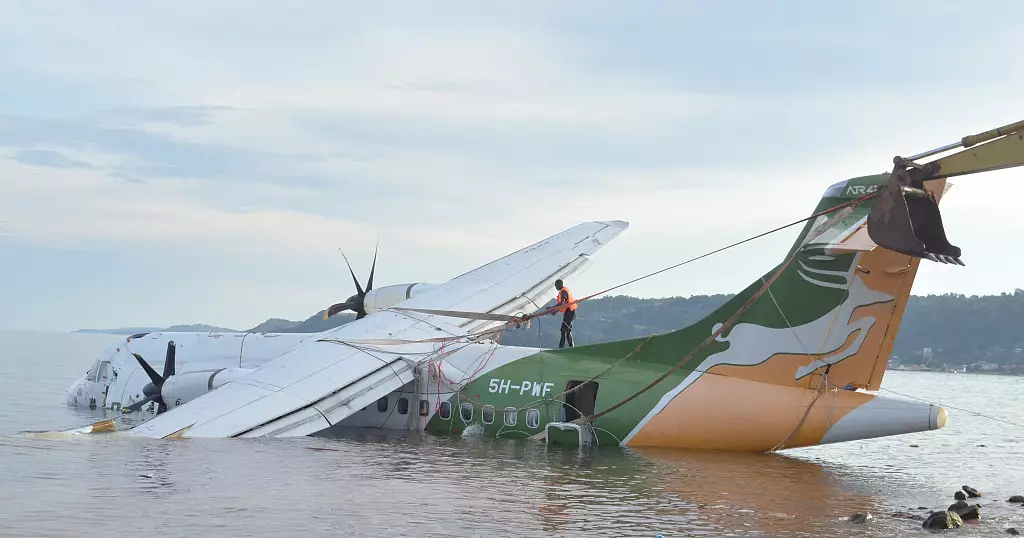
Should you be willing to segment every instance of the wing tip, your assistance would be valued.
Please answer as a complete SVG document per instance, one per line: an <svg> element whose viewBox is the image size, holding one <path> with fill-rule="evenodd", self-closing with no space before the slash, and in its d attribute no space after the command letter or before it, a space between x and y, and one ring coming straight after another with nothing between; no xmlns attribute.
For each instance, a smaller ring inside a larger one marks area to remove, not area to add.
<svg viewBox="0 0 1024 538"><path fill-rule="evenodd" d="M593 221L596 223L608 226L620 230L626 230L629 226L629 222L622 220L604 220L602 221Z"/></svg>

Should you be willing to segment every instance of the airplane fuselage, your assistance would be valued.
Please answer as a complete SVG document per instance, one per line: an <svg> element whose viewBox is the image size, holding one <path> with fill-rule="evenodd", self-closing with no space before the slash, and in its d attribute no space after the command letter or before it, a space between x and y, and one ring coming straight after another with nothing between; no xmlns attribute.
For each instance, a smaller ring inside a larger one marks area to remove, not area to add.
<svg viewBox="0 0 1024 538"><path fill-rule="evenodd" d="M143 387L151 381L131 353L137 353L159 371L164 360L168 342L174 341L177 349L175 373L228 369L254 369L294 349L314 337L314 333L245 333L153 332L126 337L112 344L102 351L85 374L66 389L66 404L71 407L119 412L123 408L143 399ZM168 405L174 405L173 399Z"/></svg>
<svg viewBox="0 0 1024 538"><path fill-rule="evenodd" d="M649 390L633 398L672 367L664 362L622 359L637 342L631 342L619 356L588 355L584 346L565 351L480 344L468 346L445 359L439 372L435 362L420 368L418 378L341 421L336 427L368 427L401 430L421 430L442 435L463 433L496 438L544 437L550 424L561 429L564 423L589 416L634 397L583 429L594 444L656 446L766 451L785 440L787 448L924 431L944 426L946 413L936 406L917 402L888 399L850 390L833 390L824 394L831 411L809 413L796 432L793 424L813 403L817 391L679 369ZM663 400L674 400L681 387L689 388L685 402L653 412ZM462 379L461 373L480 369L469 380ZM460 376L446 374L445 367L459 370ZM318 433L329 435L333 427Z"/></svg>

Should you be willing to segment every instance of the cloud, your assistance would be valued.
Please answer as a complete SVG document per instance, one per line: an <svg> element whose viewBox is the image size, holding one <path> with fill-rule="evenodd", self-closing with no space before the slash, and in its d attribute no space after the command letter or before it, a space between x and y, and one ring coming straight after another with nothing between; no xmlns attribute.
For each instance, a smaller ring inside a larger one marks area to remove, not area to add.
<svg viewBox="0 0 1024 538"><path fill-rule="evenodd" d="M91 168L90 164L85 162L74 160L60 152L47 150L20 150L14 155L14 160L21 164L40 166L45 166L59 168Z"/></svg>
<svg viewBox="0 0 1024 538"><path fill-rule="evenodd" d="M736 17L732 5L681 3L667 5L559 3L487 5L457 4L273 3L52 5L34 2L0 6L0 48L19 52L0 57L0 207L5 246L16 245L30 267L16 277L30 284L42 262L101 265L127 256L140 272L177 280L172 292L118 265L118 271L88 273L80 301L94 304L117 292L114 279L126 279L174 322L191 322L197 305L224 318L205 321L238 327L258 323L223 305L246 304L245 315L280 315L275 308L306 315L329 295L348 296L347 274L335 249L344 247L357 266L368 266L377 233L388 264L380 281L438 280L462 272L586 219L631 220L631 229L602 252L586 279L598 289L807 215L828 183L889 169L893 155L915 153L1019 118L1024 55L1015 54L1024 4L1003 5L997 19L978 6L953 2L859 3L828 10L801 0L779 6L743 5L744 17ZM990 228L1007 227L997 213L978 210L991 184L1009 200L1024 194L1020 182L988 176L966 180L944 205L948 234L972 253L975 283L925 268L916 289L999 290L1016 277L985 258ZM783 233L622 291L644 296L734 291L771 267L794 239ZM110 309L142 315L128 299ZM74 325L107 325L99 318ZM318 281L323 266L335 272Z"/></svg>
<svg viewBox="0 0 1024 538"><path fill-rule="evenodd" d="M217 106L166 106L168 107L145 108L117 108L100 111L93 116L100 123L124 126L157 127L162 126L185 127L196 127L212 124L215 120L215 115L219 112L231 111L231 107Z"/></svg>
<svg viewBox="0 0 1024 538"><path fill-rule="evenodd" d="M129 179L162 178L174 177L229 181L264 181L295 185L310 185L325 181L312 170L322 158L311 154L282 154L269 151L257 151L223 145L201 144L179 139L169 134L134 128L106 127L82 120L65 120L11 117L0 117L0 147L29 148L45 146L119 156L123 162L108 171L113 175ZM44 164L39 160L42 153L30 153L36 160L27 164Z"/></svg>

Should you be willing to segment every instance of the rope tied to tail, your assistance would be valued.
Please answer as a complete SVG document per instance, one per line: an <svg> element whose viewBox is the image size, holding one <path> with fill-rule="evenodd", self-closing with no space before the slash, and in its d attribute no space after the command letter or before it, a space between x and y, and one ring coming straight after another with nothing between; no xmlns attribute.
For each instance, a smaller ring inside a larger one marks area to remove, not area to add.
<svg viewBox="0 0 1024 538"><path fill-rule="evenodd" d="M577 419L571 422L578 424L589 423L615 410L638 397L663 381L675 372L722 334L730 329L739 319L774 283L789 266L801 250L795 249L772 273L768 279L763 279L763 285L731 316L722 325L666 372L638 391L613 405L601 411L589 416ZM761 235L765 235L796 224L810 220L846 207L855 207L867 200L877 195L877 193L871 193L850 201L834 206L805 218ZM752 238L733 244L737 245L752 239ZM593 297L589 296L579 301Z"/></svg>

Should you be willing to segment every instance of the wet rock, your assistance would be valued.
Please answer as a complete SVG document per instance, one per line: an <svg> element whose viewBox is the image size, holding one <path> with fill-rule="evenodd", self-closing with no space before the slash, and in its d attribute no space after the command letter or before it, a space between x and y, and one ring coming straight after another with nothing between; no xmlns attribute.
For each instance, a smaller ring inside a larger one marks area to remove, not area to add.
<svg viewBox="0 0 1024 538"><path fill-rule="evenodd" d="M1006 531L1007 534L1014 535L1020 535L1020 532L1015 528L1008 528Z"/></svg>
<svg viewBox="0 0 1024 538"><path fill-rule="evenodd" d="M980 520L980 505L969 505L964 501L961 500L948 507L947 511L954 512L964 521Z"/></svg>
<svg viewBox="0 0 1024 538"><path fill-rule="evenodd" d="M963 522L959 515L955 512L947 511L938 511L933 513L922 523L922 527L932 529L945 529L958 528L962 526Z"/></svg>
<svg viewBox="0 0 1024 538"><path fill-rule="evenodd" d="M983 496L979 491L969 486L964 485L962 488L964 492L966 492L969 498L975 498Z"/></svg>
<svg viewBox="0 0 1024 538"><path fill-rule="evenodd" d="M916 516L913 514L906 512L895 512L897 513L893 513L890 517L894 518L907 519L914 519Z"/></svg>
<svg viewBox="0 0 1024 538"><path fill-rule="evenodd" d="M849 522L857 524L862 524L874 518L870 513L857 513L849 518Z"/></svg>
<svg viewBox="0 0 1024 538"><path fill-rule="evenodd" d="M1016 495L1009 498L1008 502L1015 503L1024 503L1024 495Z"/></svg>
<svg viewBox="0 0 1024 538"><path fill-rule="evenodd" d="M954 499L958 501L965 501L967 497L966 494L962 491L956 491L954 495Z"/></svg>

